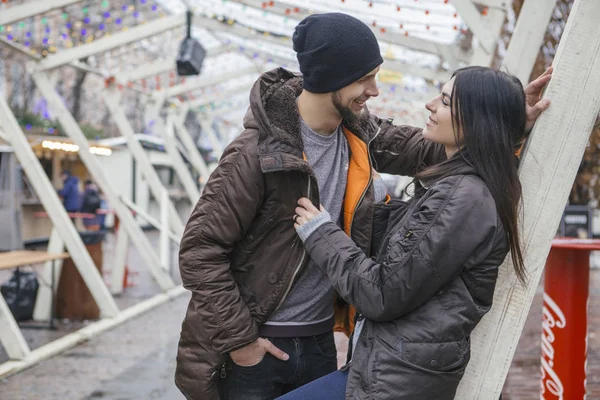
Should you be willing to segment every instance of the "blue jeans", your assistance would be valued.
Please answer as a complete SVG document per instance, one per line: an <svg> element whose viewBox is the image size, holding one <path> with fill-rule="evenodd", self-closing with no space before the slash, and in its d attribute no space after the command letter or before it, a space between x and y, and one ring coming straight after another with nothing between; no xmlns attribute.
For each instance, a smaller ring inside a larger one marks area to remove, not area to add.
<svg viewBox="0 0 600 400"><path fill-rule="evenodd" d="M277 400L321 400L325 399L330 400L345 400L345 393L348 374L348 370L344 371L339 371L339 370L332 373L299 388L281 397L277 398Z"/></svg>
<svg viewBox="0 0 600 400"><path fill-rule="evenodd" d="M248 367L238 366L229 359L225 363L225 373L220 375L218 387L221 400L271 400L337 370L337 352L334 339L333 331L316 336L289 338L266 338L291 357L286 361L282 361L267 353L263 359L256 365Z"/></svg>

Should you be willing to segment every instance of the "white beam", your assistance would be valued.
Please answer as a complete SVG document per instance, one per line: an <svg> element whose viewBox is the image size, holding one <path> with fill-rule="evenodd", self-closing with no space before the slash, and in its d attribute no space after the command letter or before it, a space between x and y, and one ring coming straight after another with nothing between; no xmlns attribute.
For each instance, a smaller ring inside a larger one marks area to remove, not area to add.
<svg viewBox="0 0 600 400"><path fill-rule="evenodd" d="M218 75L208 76L201 76L193 80L186 80L186 82L169 88L164 89L155 96L159 97L163 97L167 98L181 95L185 93L204 88L216 84L231 80L253 72L257 72L255 66L249 66L241 69L225 72Z"/></svg>
<svg viewBox="0 0 600 400"><path fill-rule="evenodd" d="M498 36L490 32L488 18L489 20L490 13L488 13L488 17L483 17L475 5L472 0L451 0L452 3L461 17L467 24L472 32L483 48L488 53L493 53L495 52ZM498 9L490 10L500 12L504 15L503 11Z"/></svg>
<svg viewBox="0 0 600 400"><path fill-rule="evenodd" d="M500 36L505 18L505 12L498 9L489 9L487 17L487 29L491 34L497 38ZM490 67L495 54L495 50L491 52L482 47L481 43L477 43L479 44L474 48L471 60L470 61L470 65L478 65Z"/></svg>
<svg viewBox="0 0 600 400"><path fill-rule="evenodd" d="M98 185L107 198L120 220L122 229L124 228L137 248L141 257L156 281L163 290L168 290L174 286L171 277L162 270L157 254L145 235L127 208L121 201L120 197L114 189L108 176L106 176L100 162L95 155L91 154L89 150L89 144L81 129L62 101L44 73L37 72L32 75L38 89L51 107L65 132L79 148L79 156Z"/></svg>
<svg viewBox="0 0 600 400"><path fill-rule="evenodd" d="M149 188L154 198L158 201L162 198L161 195L165 188L142 146L139 142L131 125L127 119L124 109L120 103L120 95L113 89L103 90L103 100L113 119L119 131L126 141L129 150ZM166 205L168 212L172 228L178 236L183 234L184 227L180 217L171 201Z"/></svg>
<svg viewBox="0 0 600 400"><path fill-rule="evenodd" d="M84 0L39 0L35 1L30 1L26 3L3 10L0 14L0 26L9 24L13 22L24 20L24 19L45 13L55 9L82 2Z"/></svg>
<svg viewBox="0 0 600 400"><path fill-rule="evenodd" d="M43 70L55 68L92 55L102 53L121 46L138 41L145 38L159 34L165 31L185 25L185 15L176 15L155 20L145 24L137 26L126 31L117 33L108 37L104 37L91 43L78 46L66 50L62 50L58 53L49 56L40 62L38 70Z"/></svg>
<svg viewBox="0 0 600 400"><path fill-rule="evenodd" d="M509 0L474 0L474 3L478 4L492 8L495 8L501 10L506 11L511 4L512 2Z"/></svg>
<svg viewBox="0 0 600 400"><path fill-rule="evenodd" d="M174 135L174 129L168 118L166 124L163 120L160 113L164 103L164 96L147 103L145 117L146 121L154 120L154 130L164 141L165 150L171 160L174 171L176 172L183 187L191 203L194 204L199 200L200 194L198 187L182 157L177 145L177 141Z"/></svg>
<svg viewBox="0 0 600 400"><path fill-rule="evenodd" d="M526 0L523 4L503 62L503 68L508 72L518 77L524 85L529 84L529 78L542 45L544 37L554 9L556 5L556 0Z"/></svg>
<svg viewBox="0 0 600 400"><path fill-rule="evenodd" d="M384 60L384 62L382 65L382 69L387 69L393 71L401 72L401 73L413 76L418 76L430 81L437 80L441 82L447 82L451 77L451 73L446 71L436 71L432 69L423 68L399 61L393 60Z"/></svg>
<svg viewBox="0 0 600 400"><path fill-rule="evenodd" d="M30 353L30 349L20 330L20 329L13 316L10 309L5 301L4 296L0 295L0 342L6 351L9 358L15 360L20 360L26 358Z"/></svg>
<svg viewBox="0 0 600 400"><path fill-rule="evenodd" d="M271 35L264 35L253 30L254 29L247 28L237 24L230 25L226 25L216 20L207 17L200 14L196 14L193 19L196 26L215 32L227 32L242 36L247 36L255 39L280 45L291 44L291 39L287 37L278 37Z"/></svg>
<svg viewBox="0 0 600 400"><path fill-rule="evenodd" d="M436 43L432 41L410 36L406 36L401 33L390 31L382 33L380 28L372 26L370 21L363 17L357 17L367 24L378 39L382 42L398 45L413 50L435 54L441 56L440 48L447 48L454 51L454 46ZM265 11L287 17L289 18L285 10L298 4L293 0L284 0L272 7L268 7ZM318 5L314 3L310 3L310 9L311 13L320 12L331 12L331 5ZM451 64L455 64L452 59L446 61L451 62ZM243 2L246 4L252 3L247 0ZM287 8L281 3L288 4ZM356 10L356 15L361 15ZM257 10L264 11L255 7L254 7ZM305 4L302 8L306 8Z"/></svg>
<svg viewBox="0 0 600 400"><path fill-rule="evenodd" d="M275 38L268 36L254 34L248 29L238 25L225 25L219 22L203 16L198 16L197 19L201 21L199 26L201 26L212 31L218 32L231 33L238 36L255 41L263 40L292 48L292 43L290 37L280 38ZM446 80L444 72L441 72L439 76L430 70L409 65L409 64L394 60L384 59L384 67L397 72L405 73L409 75L422 77L426 79L432 80L436 79L442 81ZM443 56L442 58L447 60L453 69L458 67L458 60L454 55L455 51L450 47L429 42L427 46L431 49L436 48L435 53ZM289 60L268 51L268 46L261 50L257 50L248 48L246 54L253 53L257 53L263 57L270 58L277 62L282 64L291 63L297 64L296 60ZM386 38L382 37L382 43Z"/></svg>
<svg viewBox="0 0 600 400"><path fill-rule="evenodd" d="M600 3L596 0L576 0L574 4L560 41L555 59L553 76L544 95L552 101L550 108L541 115L534 128L523 156L519 173L523 188L523 203L521 240L529 283L524 288L516 279L509 256L500 269L492 308L473 332L471 339L472 354L466 373L461 382L456 395L456 399L498 399L500 394L546 262L548 254L593 127L600 108L600 39L596 31L600 17ZM553 381L555 387L559 387L562 383Z"/></svg>
<svg viewBox="0 0 600 400"><path fill-rule="evenodd" d="M207 98L199 98L195 100L184 103L192 110L196 109L202 106L205 106L214 102L217 102L228 99L228 98L241 92L242 91L249 91L251 86L246 83L244 83L228 89L222 92L218 95L213 97Z"/></svg>
<svg viewBox="0 0 600 400"><path fill-rule="evenodd" d="M66 247L79 272L91 293L99 308L103 317L112 317L118 314L119 310L108 290L81 238L69 217L57 193L39 162L12 112L4 99L0 96L0 122L18 160L38 196L52 223ZM90 156L94 156L89 151L89 145L84 148ZM62 104L62 100L56 96L58 102Z"/></svg>
<svg viewBox="0 0 600 400"><path fill-rule="evenodd" d="M112 294L121 294L123 291L124 282L126 271L126 265L128 256L129 240L127 233L124 229L118 229L116 232L116 240L114 264L111 273L111 285L110 289Z"/></svg>
<svg viewBox="0 0 600 400"><path fill-rule="evenodd" d="M54 288L44 285L39 286L34 308L33 319L36 321L46 321L51 317L52 313L53 297L56 292L62 268L63 260L61 259L46 262L43 268L42 275L43 282L51 282L53 278L56 283ZM64 243L60 236L59 232L53 228L51 232L47 250L48 253L57 254L64 252Z"/></svg>
<svg viewBox="0 0 600 400"><path fill-rule="evenodd" d="M185 126L185 119L189 111L189 107L185 106L180 109L176 109L179 114L172 114L172 120L174 124L176 134L182 142L184 148L187 150L189 159L202 178L201 182L206 183L210 175L210 171L206 163L202 157L188 130Z"/></svg>
<svg viewBox="0 0 600 400"><path fill-rule="evenodd" d="M126 83L132 81L136 81L171 71L176 70L176 63L175 59L167 59L153 62L149 64L145 64L139 67L129 71L120 71L115 74L116 80L121 83ZM220 46L218 48L207 50L207 58L204 63L211 62L213 57L231 50L231 46Z"/></svg>
<svg viewBox="0 0 600 400"><path fill-rule="evenodd" d="M213 151L219 159L222 153L225 147L221 142L217 136L212 126L213 119L205 119L200 115L196 114L196 121L200 124L202 129L202 133L208 135L208 138L213 148Z"/></svg>

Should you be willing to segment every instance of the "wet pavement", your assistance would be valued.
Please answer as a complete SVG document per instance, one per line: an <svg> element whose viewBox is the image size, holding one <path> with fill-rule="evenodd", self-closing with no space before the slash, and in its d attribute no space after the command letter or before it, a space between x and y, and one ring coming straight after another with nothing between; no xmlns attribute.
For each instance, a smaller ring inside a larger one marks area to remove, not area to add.
<svg viewBox="0 0 600 400"><path fill-rule="evenodd" d="M0 400L26 400L109 399L114 400L161 399L178 400L183 399L173 383L177 342L189 295L185 294L115 328L100 335L81 345L19 373L0 380Z"/></svg>

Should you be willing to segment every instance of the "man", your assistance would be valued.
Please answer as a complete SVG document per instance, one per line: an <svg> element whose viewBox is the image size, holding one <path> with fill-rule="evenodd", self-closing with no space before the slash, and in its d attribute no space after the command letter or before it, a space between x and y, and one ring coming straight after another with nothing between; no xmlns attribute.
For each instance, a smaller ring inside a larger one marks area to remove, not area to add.
<svg viewBox="0 0 600 400"><path fill-rule="evenodd" d="M78 212L80 207L79 179L71 174L71 172L67 170L64 170L61 175L61 179L63 182L63 188L57 192L61 198L62 197L64 206L67 212L71 213Z"/></svg>
<svg viewBox="0 0 600 400"><path fill-rule="evenodd" d="M101 199L96 185L89 179L84 182L84 192L82 198L80 210L81 213L94 214L93 218L84 218L83 223L87 230L94 231L99 230L100 228L97 212L101 205Z"/></svg>
<svg viewBox="0 0 600 400"><path fill-rule="evenodd" d="M410 175L445 158L443 148L421 138L420 129L393 125L391 120L382 120L368 113L365 102L379 94L375 78L383 61L376 38L365 24L348 15L334 13L309 16L297 26L293 39L303 77L280 68L263 74L251 89L249 109L244 119L245 131L228 146L187 223L180 247L180 269L184 286L193 293L182 328L177 359L176 384L188 399L201 400L223 399L272 399L336 369L336 350L333 338L335 294L328 280L308 258L292 225L297 198L308 197L316 205L321 204L367 254L371 244L372 215L376 194L371 171Z"/></svg>

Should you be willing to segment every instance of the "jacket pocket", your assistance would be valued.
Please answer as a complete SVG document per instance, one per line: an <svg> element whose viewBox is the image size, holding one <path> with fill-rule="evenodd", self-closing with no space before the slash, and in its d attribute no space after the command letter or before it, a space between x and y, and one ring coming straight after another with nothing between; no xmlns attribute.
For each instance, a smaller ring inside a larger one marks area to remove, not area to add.
<svg viewBox="0 0 600 400"><path fill-rule="evenodd" d="M283 202L278 204L274 204L261 212L255 219L235 250L234 251L236 256L235 258L237 262L244 261L247 254L253 252L257 244L266 236L277 221L277 215L283 206ZM292 216L290 216L290 226L293 226ZM245 256L239 255L240 252L246 255Z"/></svg>
<svg viewBox="0 0 600 400"><path fill-rule="evenodd" d="M470 358L470 348L468 338L462 341L430 343L418 342L400 342L397 347L401 350L401 356L404 361L420 369L439 372L458 372L464 370Z"/></svg>
<svg viewBox="0 0 600 400"><path fill-rule="evenodd" d="M469 358L468 342L428 343L400 342L395 347L380 339L375 339L376 344L373 352L378 355L375 363L370 363L369 381L362 384L367 388L371 387L371 392L376 399L410 400L416 399L423 400L453 400L459 383L464 374Z"/></svg>

